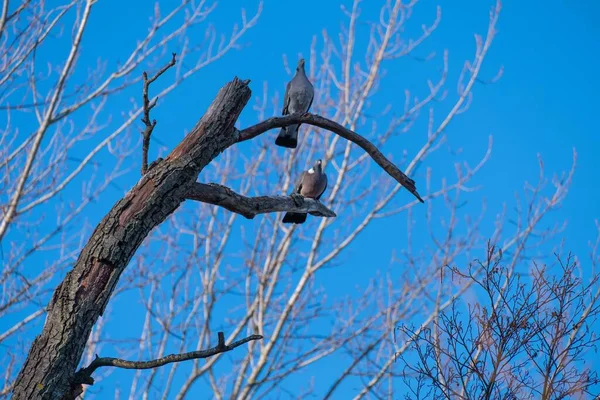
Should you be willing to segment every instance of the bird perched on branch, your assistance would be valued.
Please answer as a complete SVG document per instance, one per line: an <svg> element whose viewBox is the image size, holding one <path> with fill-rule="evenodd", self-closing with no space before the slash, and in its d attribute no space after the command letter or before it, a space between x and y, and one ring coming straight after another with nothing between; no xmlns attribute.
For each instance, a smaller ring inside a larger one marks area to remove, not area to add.
<svg viewBox="0 0 600 400"><path fill-rule="evenodd" d="M292 80L288 83L284 97L284 103L282 115L302 113L308 112L312 104L314 94L314 90L313 86L307 77L305 71L305 59L300 59L297 64L296 73ZM289 148L296 148L297 144L298 130L301 124L296 124L281 128L280 132L277 137L275 143L276 145Z"/></svg>
<svg viewBox="0 0 600 400"><path fill-rule="evenodd" d="M318 159L312 168L302 174L298 184L294 190L294 194L298 194L304 197L312 198L318 201L327 188L327 177L323 171L322 166L322 161ZM284 216L282 222L285 223L290 223L301 224L305 222L307 217L307 213L287 212Z"/></svg>

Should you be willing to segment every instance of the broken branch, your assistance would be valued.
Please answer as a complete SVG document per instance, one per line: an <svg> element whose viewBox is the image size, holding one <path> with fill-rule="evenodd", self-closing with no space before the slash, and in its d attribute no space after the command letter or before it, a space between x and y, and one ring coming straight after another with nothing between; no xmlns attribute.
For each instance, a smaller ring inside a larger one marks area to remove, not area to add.
<svg viewBox="0 0 600 400"><path fill-rule="evenodd" d="M320 202L316 200L299 196L269 196L247 197L239 194L227 187L213 183L209 184L197 183L192 184L185 195L186 199L193 200L220 206L228 210L239 214L249 219L253 218L258 214L277 212L305 212L315 216L324 217L334 217L337 215Z"/></svg>

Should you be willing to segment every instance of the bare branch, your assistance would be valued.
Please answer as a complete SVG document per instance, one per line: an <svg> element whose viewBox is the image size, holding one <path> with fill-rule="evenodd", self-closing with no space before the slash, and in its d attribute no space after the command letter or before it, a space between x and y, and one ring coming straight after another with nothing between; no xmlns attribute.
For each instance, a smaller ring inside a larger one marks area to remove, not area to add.
<svg viewBox="0 0 600 400"><path fill-rule="evenodd" d="M130 361L116 358L106 357L101 358L97 356L88 367L82 369L76 373L73 379L73 385L83 384L94 385L94 379L90 376L100 367L109 366L126 369L150 369L160 367L172 363L205 358L230 351L246 343L257 340L263 339L263 336L255 334L234 342L228 345L225 344L224 332L218 332L218 343L215 347L208 349L195 351L179 354L173 354L157 359L149 361Z"/></svg>
<svg viewBox="0 0 600 400"><path fill-rule="evenodd" d="M26 182L31 174L36 156L41 146L42 141L47 131L60 100L60 96L73 67L90 14L93 3L90 1L86 3L77 31L74 41L57 82L48 107L44 114L43 121L40 121L40 126L35 135L32 146L27 155L27 160L21 173L15 190L10 201L7 211L0 222L0 240L4 237L9 225L16 214L18 205L24 192Z"/></svg>
<svg viewBox="0 0 600 400"><path fill-rule="evenodd" d="M155 98L150 102L148 94L149 85L152 83L168 70L176 64L176 53L172 53L172 57L171 61L158 71L153 77L149 79L146 71L143 72L143 78L144 82L143 87L143 116L142 121L145 125L145 130L142 132L143 136L142 175L146 173L148 169L148 153L151 135L156 124L156 120L150 120L150 111L154 108L158 101L158 97Z"/></svg>
<svg viewBox="0 0 600 400"><path fill-rule="evenodd" d="M303 114L294 114L281 117L273 117L243 130L239 134L239 142L245 141L253 138L271 129L277 128L300 123L308 124L328 130L349 141L353 142L367 152L375 162L379 165L392 177L400 184L410 191L420 202L425 203L416 190L415 181L410 178L406 175L382 154L380 150L367 139L355 132L344 127L336 122L323 117L309 113Z"/></svg>
<svg viewBox="0 0 600 400"><path fill-rule="evenodd" d="M208 184L196 183L191 186L185 197L188 199L216 205L241 215L249 219L253 219L256 215L267 213L288 211L295 212L305 212L315 216L326 217L336 217L336 214L325 206L320 201L308 198L295 194L288 196L269 196L247 197L239 194L227 187L214 183Z"/></svg>

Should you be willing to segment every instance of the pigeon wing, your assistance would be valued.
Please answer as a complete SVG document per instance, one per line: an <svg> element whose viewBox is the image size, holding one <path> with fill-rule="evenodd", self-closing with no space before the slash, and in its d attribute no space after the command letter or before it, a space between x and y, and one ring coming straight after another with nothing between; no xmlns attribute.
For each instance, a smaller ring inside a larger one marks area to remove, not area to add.
<svg viewBox="0 0 600 400"><path fill-rule="evenodd" d="M324 185L323 189L320 194L314 199L319 200L326 190L328 183L327 177L324 173L323 175Z"/></svg>
<svg viewBox="0 0 600 400"><path fill-rule="evenodd" d="M282 112L282 115L287 115L288 113L288 109L290 101L289 93L291 84L291 80L290 82L288 82L284 96L284 104Z"/></svg>
<svg viewBox="0 0 600 400"><path fill-rule="evenodd" d="M301 192L304 182L304 180L306 173L307 172L303 172L300 177L296 186L294 190L294 194L295 193L301 194Z"/></svg>

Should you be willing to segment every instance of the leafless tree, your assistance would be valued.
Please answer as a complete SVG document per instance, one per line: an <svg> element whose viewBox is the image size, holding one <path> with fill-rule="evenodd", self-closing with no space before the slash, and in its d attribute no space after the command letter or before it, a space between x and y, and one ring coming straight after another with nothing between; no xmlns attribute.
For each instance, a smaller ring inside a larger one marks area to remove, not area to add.
<svg viewBox="0 0 600 400"><path fill-rule="evenodd" d="M257 3L257 13L248 19L242 11L242 25L234 27L229 37L222 36L211 26L207 27L204 42L191 44L186 38L188 31L206 22L215 9L215 2L185 0L162 7L157 3L146 35L141 35L120 64L108 64L100 60L97 65L84 64L80 57L85 45L84 35L94 15L95 1L68 1L61 4L31 0L12 2L2 1L0 17L0 103L3 127L0 133L0 245L2 296L0 303L0 318L11 320L10 315L24 315L12 325L2 324L0 340L5 346L45 314L50 295L68 267L76 260L90 229L81 229L86 210L111 187L119 187L117 181L131 170L131 158L139 136L137 122L144 108L135 104L114 119L109 112L119 100L139 91L143 68L153 68L157 61L163 63L165 51L175 46L179 49L179 61L172 83L163 87L154 98L164 98L178 86L203 68L239 46L240 38L256 23L261 11L261 4ZM16 366L23 365L23 353L9 351L3 395L10 391ZM58 49L64 54L47 57Z"/></svg>
<svg viewBox="0 0 600 400"><path fill-rule="evenodd" d="M57 84L43 97L38 92L40 76L31 72L39 63L33 50L26 54L19 79L3 81L5 96L0 103L9 115L26 111L50 118L31 135L19 136L9 124L1 137L10 142L2 166L2 244L7 243L3 261L3 294L0 312L24 315L21 321L0 333L0 342L39 331L32 322L47 314L44 328L24 361L30 343L22 341L7 356L4 395L15 389L15 398L71 396L97 397L160 398L189 398L195 386L202 386L216 398L263 398L274 392L283 397L304 397L318 384L327 399L336 395L342 387L351 385L357 397L390 397L402 383L403 371L395 360L415 354L412 336L393 341L399 322L415 322L415 335L433 328L458 297L472 293L475 280L453 278L446 265L458 265L485 251L488 240L501 248L512 269L527 259L544 260L535 249L552 242L562 227L547 227L544 218L562 204L570 186L575 166L561 178L547 182L541 160L539 183L526 187L515 214L501 209L490 232L483 204L480 215L470 216L460 205L479 188L469 185L492 154L492 138L478 161L470 164L446 142L449 123L469 109L477 83L496 81L482 73L482 65L495 36L501 4L492 5L487 34L476 37L474 58L464 63L454 97L447 92L449 52L420 57L428 37L434 34L442 16L440 7L418 37L406 38L404 32L419 1L380 1L381 18L362 31L361 1L355 0L350 8L342 8L348 23L339 35L326 32L313 40L307 66L316 91L311 114L276 118L281 112L280 95L265 82L253 105L260 123L241 130L232 128L250 96L248 82L236 79L223 87L201 120L168 156L148 165L147 153L153 130L167 129L168 121L153 122L149 113L157 103L147 86L168 65L167 43L181 39L184 47L176 56L174 82L157 94L163 101L179 101L165 96L185 79L236 47L244 32L256 23L260 11L236 30L217 48L211 27L205 47L189 43L185 32L191 25L203 23L214 9L212 2L184 2L166 14L157 11L148 37L136 46L126 67L117 67L108 79L60 86L57 104L50 109ZM330 280L346 272L341 265L358 247L360 233L375 229L378 220L398 218L407 216L402 250L387 269L367 264L373 278L360 287L348 287L343 296L332 294ZM92 13L92 2L76 1L56 10L45 10L43 3L30 2L8 14L4 37L43 38L22 46L44 46L48 22L25 36L33 26L25 16L35 12L38 22L75 14L74 32L82 32ZM402 103L376 109L371 101L387 78L384 68L391 68L402 58L440 67L434 82L423 82L421 94L406 93ZM90 203L90 199L106 195L106 189L138 171L141 159L143 177L110 211L91 234L86 228L70 236L65 234ZM323 158L330 184L321 203L287 197L299 173L315 158ZM89 172L103 148L115 155L114 170L101 182L91 179L83 188L83 201L69 207L59 194ZM127 95L139 97L142 86L142 104L133 108L117 129L109 129L99 122L109 101ZM268 129L303 121L298 150L286 151L274 148L271 137L259 136ZM29 232L37 210L60 209L58 222L44 235ZM278 210L310 210L314 215L303 227L281 225ZM402 159L393 163L380 152L400 135L412 140ZM426 206L406 193L397 196L404 178L397 166L415 179ZM125 383L102 385L116 369L107 366L139 369ZM445 149L457 154L454 164L434 169L431 156ZM144 315L141 324L121 330L118 323L124 313ZM75 144L93 139L85 159L72 163ZM87 109L92 116L85 128L65 130L79 120L72 116ZM323 363L331 365L331 375L315 381L313 368ZM29 265L40 255L55 261L37 270ZM307 382L301 392L287 388L294 378ZM425 113L427 134L413 128ZM369 38L366 50L354 46L363 33ZM145 126L140 147L136 137L141 117ZM187 16L181 26L171 28L179 12ZM48 345L57 333L68 331L68 337ZM81 44L73 39L73 66ZM67 60L64 80L74 79ZM226 354L222 352L243 343L249 346ZM427 240L430 246L416 249L413 243ZM374 159L387 173L370 168ZM195 66L184 73L183 63Z"/></svg>
<svg viewBox="0 0 600 400"><path fill-rule="evenodd" d="M457 267L450 268L450 273L456 278L473 282L472 290L481 294L477 297L480 301L472 304L456 299L449 308L438 315L430 327L417 331L404 325L399 330L417 355L415 360L402 355L405 366L405 378L412 391L410 398L485 399L544 399L587 398L597 395L600 376L586 361L599 340L593 326L600 312L598 274L588 275L589 268L579 268L577 260L570 254L564 261L557 257L559 268L540 267L533 261L530 271L519 271L501 264L502 252L497 253L491 245L486 261L474 262L465 272Z"/></svg>

